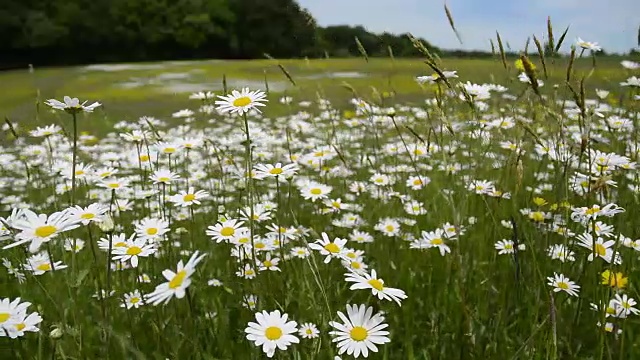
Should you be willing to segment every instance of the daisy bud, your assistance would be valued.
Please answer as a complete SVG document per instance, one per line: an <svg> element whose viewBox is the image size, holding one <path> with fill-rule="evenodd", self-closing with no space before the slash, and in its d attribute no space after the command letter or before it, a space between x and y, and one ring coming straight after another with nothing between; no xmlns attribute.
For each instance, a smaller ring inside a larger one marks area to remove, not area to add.
<svg viewBox="0 0 640 360"><path fill-rule="evenodd" d="M50 332L49 336L53 339L59 339L62 337L63 333L63 332L60 328L56 327Z"/></svg>
<svg viewBox="0 0 640 360"><path fill-rule="evenodd" d="M115 229L115 225L113 220L111 216L107 215L102 221L98 223L99 228L105 233L110 233L114 231Z"/></svg>

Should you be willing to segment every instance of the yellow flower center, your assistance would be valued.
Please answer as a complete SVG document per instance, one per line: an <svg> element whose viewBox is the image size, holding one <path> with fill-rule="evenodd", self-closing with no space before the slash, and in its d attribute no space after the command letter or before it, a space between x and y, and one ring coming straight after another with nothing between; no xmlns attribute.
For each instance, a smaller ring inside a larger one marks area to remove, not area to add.
<svg viewBox="0 0 640 360"><path fill-rule="evenodd" d="M98 175L102 178L103 178L107 177L113 174L110 172L104 172Z"/></svg>
<svg viewBox="0 0 640 360"><path fill-rule="evenodd" d="M415 179L413 182L414 185L418 186L422 185L422 180L420 179Z"/></svg>
<svg viewBox="0 0 640 360"><path fill-rule="evenodd" d="M169 283L169 288L174 289L175 289L181 286L184 281L185 277L186 279L187 274L186 270L181 270L173 277Z"/></svg>
<svg viewBox="0 0 640 360"><path fill-rule="evenodd" d="M565 282L559 282L557 285L559 288L565 290L569 289L569 285Z"/></svg>
<svg viewBox="0 0 640 360"><path fill-rule="evenodd" d="M130 303L135 304L139 302L140 302L140 298L138 297L133 297L130 299Z"/></svg>
<svg viewBox="0 0 640 360"><path fill-rule="evenodd" d="M274 175L278 175L283 173L283 170L280 168L274 168L270 170L269 173Z"/></svg>
<svg viewBox="0 0 640 360"><path fill-rule="evenodd" d="M166 147L168 148L164 148L163 151L164 153L169 154L173 153L177 150L175 148L171 147Z"/></svg>
<svg viewBox="0 0 640 360"><path fill-rule="evenodd" d="M283 334L282 330L278 327L273 326L269 327L265 330L265 336L267 339L272 341L277 340L281 338Z"/></svg>
<svg viewBox="0 0 640 360"><path fill-rule="evenodd" d="M265 260L263 263L264 266L268 268L274 265L273 264L270 260Z"/></svg>
<svg viewBox="0 0 640 360"><path fill-rule="evenodd" d="M55 233L57 230L56 226L46 225L42 226L35 229L35 235L39 237L44 238L48 237Z"/></svg>
<svg viewBox="0 0 640 360"><path fill-rule="evenodd" d="M196 196L193 194L186 194L185 196L184 194L183 201L185 202L189 202L195 200Z"/></svg>
<svg viewBox="0 0 640 360"><path fill-rule="evenodd" d="M307 335L312 335L313 333L311 329L306 329L305 332Z"/></svg>
<svg viewBox="0 0 640 360"><path fill-rule="evenodd" d="M513 249L513 245L511 244L505 244L504 248L508 250L512 250Z"/></svg>
<svg viewBox="0 0 640 360"><path fill-rule="evenodd" d="M324 249L330 252L331 253L337 253L341 250L340 249L336 244L331 242L331 243L328 244L324 246Z"/></svg>
<svg viewBox="0 0 640 360"><path fill-rule="evenodd" d="M365 340L368 336L368 332L365 328L360 326L355 326L350 332L350 336L352 340L357 341L361 341Z"/></svg>
<svg viewBox="0 0 640 360"><path fill-rule="evenodd" d="M600 256L605 256L606 254L606 247L601 244L595 244L595 252Z"/></svg>
<svg viewBox="0 0 640 360"><path fill-rule="evenodd" d="M87 220L95 218L95 214L91 213L86 213L81 215L81 218Z"/></svg>
<svg viewBox="0 0 640 360"><path fill-rule="evenodd" d="M600 209L598 208L591 208L587 210L586 209L586 214L589 215L593 215L599 212Z"/></svg>
<svg viewBox="0 0 640 360"><path fill-rule="evenodd" d="M395 229L396 228L392 225L387 225L386 227L385 225L385 230L388 232L393 232Z"/></svg>
<svg viewBox="0 0 640 360"><path fill-rule="evenodd" d="M310 193L314 195L320 195L322 193L321 189L317 188L314 188L310 190Z"/></svg>
<svg viewBox="0 0 640 360"><path fill-rule="evenodd" d="M255 243L255 248L258 249L264 249L266 246L266 244L259 242L257 243Z"/></svg>
<svg viewBox="0 0 640 360"><path fill-rule="evenodd" d="M336 201L334 201L333 203L332 201L332 206L335 208L341 208L341 203L340 203Z"/></svg>
<svg viewBox="0 0 640 360"><path fill-rule="evenodd" d="M115 247L126 247L126 243L124 242L117 242L119 243L115 243L114 246Z"/></svg>
<svg viewBox="0 0 640 360"><path fill-rule="evenodd" d="M157 179L161 182L169 182L170 180L170 178L168 177L161 177Z"/></svg>
<svg viewBox="0 0 640 360"><path fill-rule="evenodd" d="M141 162L146 162L150 160L150 157L147 155L140 155L140 157L139 158Z"/></svg>
<svg viewBox="0 0 640 360"><path fill-rule="evenodd" d="M6 322L10 317L10 314L8 313L0 313L0 323Z"/></svg>
<svg viewBox="0 0 640 360"><path fill-rule="evenodd" d="M240 97L234 100L233 102L233 106L238 107L244 107L250 105L252 102L251 98L246 96L242 97Z"/></svg>
<svg viewBox="0 0 640 360"><path fill-rule="evenodd" d="M238 243L245 244L249 242L249 238L244 237L239 239L238 238Z"/></svg>
<svg viewBox="0 0 640 360"><path fill-rule="evenodd" d="M355 253L350 252L349 254L348 252L346 256L349 258L354 259L357 257Z"/></svg>
<svg viewBox="0 0 640 360"><path fill-rule="evenodd" d="M148 228L146 231L147 234L150 235L156 235L158 233L158 229L156 228Z"/></svg>
<svg viewBox="0 0 640 360"><path fill-rule="evenodd" d="M77 170L75 173L75 175L83 175L86 173L82 170Z"/></svg>
<svg viewBox="0 0 640 360"><path fill-rule="evenodd" d="M51 266L50 263L42 263L36 267L37 270L44 271L49 271L51 270Z"/></svg>
<svg viewBox="0 0 640 360"><path fill-rule="evenodd" d="M116 189L120 187L120 184L118 183L109 183L108 186L109 188Z"/></svg>
<svg viewBox="0 0 640 360"><path fill-rule="evenodd" d="M359 262L355 261L353 262L351 262L351 268L355 269L359 269L361 268L361 264Z"/></svg>
<svg viewBox="0 0 640 360"><path fill-rule="evenodd" d="M235 229L232 227L224 227L220 230L220 234L225 237L232 236L235 234Z"/></svg>
<svg viewBox="0 0 640 360"><path fill-rule="evenodd" d="M18 331L22 331L25 327L26 329L26 324L22 323L18 323L20 324L16 324L15 327Z"/></svg>
<svg viewBox="0 0 640 360"><path fill-rule="evenodd" d="M431 240L431 244L434 245L441 245L443 244L443 240L440 238L435 238Z"/></svg>
<svg viewBox="0 0 640 360"><path fill-rule="evenodd" d="M368 281L368 284L372 286L375 289L379 291L382 291L384 288L383 284L380 280L376 279L372 279Z"/></svg>
<svg viewBox="0 0 640 360"><path fill-rule="evenodd" d="M127 255L133 255L131 256L139 255L142 251L142 249L136 246L132 246L128 248L126 252Z"/></svg>

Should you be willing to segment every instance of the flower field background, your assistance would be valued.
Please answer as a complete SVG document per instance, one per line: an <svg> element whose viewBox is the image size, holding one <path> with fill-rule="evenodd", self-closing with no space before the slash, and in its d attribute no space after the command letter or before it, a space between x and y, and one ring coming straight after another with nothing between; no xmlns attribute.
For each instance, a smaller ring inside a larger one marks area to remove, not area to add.
<svg viewBox="0 0 640 360"><path fill-rule="evenodd" d="M0 152L0 256L5 267L0 271L0 357L10 359L297 359L631 359L637 356L640 236L636 222L640 185L637 168L640 103L640 59L591 58L590 44L578 43L573 59L524 56L519 59L469 60L426 57L422 60L374 59L173 63L16 71L0 74L0 82L15 90L3 92L0 108L6 114Z"/></svg>

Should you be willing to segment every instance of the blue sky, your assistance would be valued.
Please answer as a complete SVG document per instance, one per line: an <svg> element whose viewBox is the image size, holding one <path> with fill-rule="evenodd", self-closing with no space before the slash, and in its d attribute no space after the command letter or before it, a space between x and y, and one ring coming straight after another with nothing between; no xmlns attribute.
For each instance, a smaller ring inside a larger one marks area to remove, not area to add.
<svg viewBox="0 0 640 360"><path fill-rule="evenodd" d="M568 41L575 42L576 37L580 37L584 40L598 42L606 51L625 52L636 46L638 26L640 26L640 0L447 0L464 44L459 43L449 26L441 0L297 0L301 5L309 10L322 26L341 24L362 25L371 31L378 32L387 31L395 33L410 32L417 36L423 37L436 46L449 49L490 49L489 38L495 38L495 30L499 31L504 41L509 42L513 50L522 50L528 36L534 34L540 39L546 38L546 18L550 14L554 28L554 34L557 39L567 25L571 25L563 50L568 51Z"/></svg>

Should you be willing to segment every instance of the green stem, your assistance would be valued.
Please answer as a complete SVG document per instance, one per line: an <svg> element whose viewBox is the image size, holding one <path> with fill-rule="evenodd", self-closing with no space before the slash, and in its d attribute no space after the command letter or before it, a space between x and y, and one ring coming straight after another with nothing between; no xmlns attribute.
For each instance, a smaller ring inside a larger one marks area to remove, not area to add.
<svg viewBox="0 0 640 360"><path fill-rule="evenodd" d="M73 141L72 164L72 180L71 201L71 205L75 205L76 178L76 170L77 148L77 140L78 136L77 131L77 117L76 112L72 113L73 121Z"/></svg>

